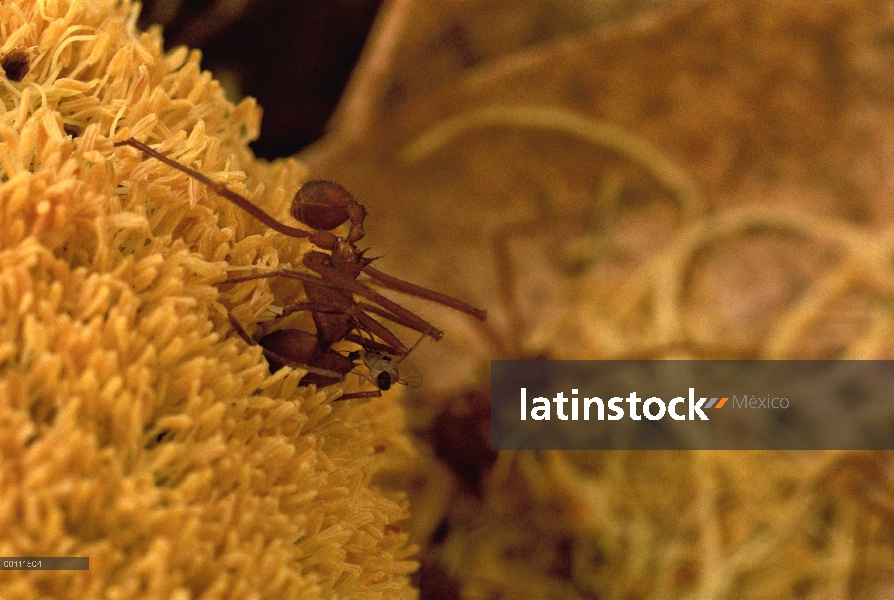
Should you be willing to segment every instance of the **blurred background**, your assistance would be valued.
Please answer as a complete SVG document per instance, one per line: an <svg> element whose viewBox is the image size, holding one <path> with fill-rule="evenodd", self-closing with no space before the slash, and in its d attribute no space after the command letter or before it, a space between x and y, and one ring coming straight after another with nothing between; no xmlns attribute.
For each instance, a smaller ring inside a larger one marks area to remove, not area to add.
<svg viewBox="0 0 894 600"><path fill-rule="evenodd" d="M894 598L894 474L890 452L493 452L489 450L487 369L492 358L892 358L894 349L894 11L885 1L442 0L328 1L211 0L204 2L146 2L142 19L166 26L166 42L203 48L204 63L234 96L255 95L266 112L255 153L270 159L299 152L316 176L342 182L369 208L366 239L384 272L457 296L490 312L485 326L428 302L406 302L448 333L439 344L425 342L411 358L424 373L424 386L405 391L410 421L419 442L417 462L398 466L385 484L409 490L413 517L408 525L421 549L417 582L423 598L818 598Z"/></svg>
<svg viewBox="0 0 894 600"><path fill-rule="evenodd" d="M139 26L163 25L166 50L183 44L203 51L203 67L213 72L216 78L223 83L232 99L250 96L257 98L264 111L261 137L252 146L257 156L269 159L289 156L319 139L355 65L382 0L206 0L192 1L170 0L151 0L144 3Z"/></svg>

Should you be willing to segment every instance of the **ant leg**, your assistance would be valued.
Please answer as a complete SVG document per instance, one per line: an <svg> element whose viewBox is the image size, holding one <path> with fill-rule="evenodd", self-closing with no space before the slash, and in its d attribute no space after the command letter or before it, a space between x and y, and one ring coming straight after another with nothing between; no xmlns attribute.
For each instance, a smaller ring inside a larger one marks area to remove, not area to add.
<svg viewBox="0 0 894 600"><path fill-rule="evenodd" d="M323 286L353 294L363 295L369 292L368 288L351 279L342 277L337 281L332 281L305 273L286 269L281 270L226 279L216 285L240 283L246 281L280 276L298 280L304 283L309 283Z"/></svg>
<svg viewBox="0 0 894 600"><path fill-rule="evenodd" d="M234 192L222 184L214 181L200 172L178 162L153 149L147 145L131 137L119 142L114 143L115 147L127 145L137 149L169 166L178 170L208 186L211 190L234 204L268 227L290 237L305 238L310 236L311 232L285 225L255 205L246 198Z"/></svg>
<svg viewBox="0 0 894 600"><path fill-rule="evenodd" d="M365 330L374 334L391 347L392 354L403 355L406 353L406 348L398 338L383 325L361 310L357 307L355 316L363 325Z"/></svg>
<svg viewBox="0 0 894 600"><path fill-rule="evenodd" d="M345 336L344 340L355 343L366 349L367 349L390 354L394 354L394 350L392 347L382 344L371 339L367 339L352 333Z"/></svg>
<svg viewBox="0 0 894 600"><path fill-rule="evenodd" d="M276 319L281 319L296 312L302 311L317 312L327 314L340 314L352 316L350 311L343 307L318 303L308 302L299 302L283 308L282 314Z"/></svg>
<svg viewBox="0 0 894 600"><path fill-rule="evenodd" d="M365 310L396 323L405 326L403 327L413 328L408 324L400 317L380 307L364 302L356 302L357 306Z"/></svg>
<svg viewBox="0 0 894 600"><path fill-rule="evenodd" d="M258 273L250 275L231 278L226 279L218 284L218 285L239 283L252 280L268 278L274 277L278 275L280 271L271 271L273 272L262 273Z"/></svg>
<svg viewBox="0 0 894 600"><path fill-rule="evenodd" d="M341 395L333 401L339 401L351 399L362 398L372 398L381 397L381 390L374 390L376 391L356 392Z"/></svg>
<svg viewBox="0 0 894 600"><path fill-rule="evenodd" d="M364 303L357 305L396 323L417 331L429 331L429 335L438 341L444 334L416 315L374 292L365 286L356 282L327 267L314 265L337 279L335 281L307 274L289 270L284 270L267 273L244 276L225 280L220 284L232 284L257 279L281 276L316 285L320 285L366 297L380 304L386 304L397 309L399 315ZM376 322L384 331L376 328L375 334L390 344L390 353L402 354L405 347L383 326ZM380 335L387 331L389 335Z"/></svg>
<svg viewBox="0 0 894 600"><path fill-rule="evenodd" d="M356 293L361 294L366 288L352 280L348 279L341 281L331 281L312 275L290 270L284 269L281 270L226 279L216 285L233 284L258 279L270 278L279 276L298 280L304 283L309 283L326 287L352 294Z"/></svg>
<svg viewBox="0 0 894 600"><path fill-rule="evenodd" d="M443 337L443 331L435 328L428 322L406 309L364 285L360 284L337 271L324 265L304 262L306 266L321 275L325 280L343 285L351 288L352 293L359 295L377 304L405 320L404 325L420 332L429 331L428 335L437 341Z"/></svg>
<svg viewBox="0 0 894 600"><path fill-rule="evenodd" d="M388 352L402 356L406 351L405 347L395 335L383 325L365 313L356 306L348 307L341 307L308 302L301 302L284 309L281 318L300 310L305 310L330 314L342 314L352 317L354 328L376 336L387 344Z"/></svg>
<svg viewBox="0 0 894 600"><path fill-rule="evenodd" d="M303 370L309 373L335 379L339 381L343 380L344 376L337 372L319 368L293 361L267 349L262 346L256 341L250 337L241 325L232 315L228 313L228 318L232 328L246 343L252 346L260 346L263 354L268 358L297 370Z"/></svg>
<svg viewBox="0 0 894 600"><path fill-rule="evenodd" d="M389 330L383 325L365 313L356 306L352 307L340 307L315 303L299 303L294 310L288 309L282 315L283 317L292 312L303 309L331 314L345 314L353 317L358 328L365 328L388 345L389 352L398 355L403 355L406 349L402 342ZM353 293L368 291L366 287L348 279L333 282L329 280L298 272L286 270L252 275L225 280L222 284L233 283L278 276L296 279L305 283L311 283ZM416 323L408 322L386 312L383 316L410 328L416 328ZM420 321L431 329L430 325L407 311L406 312Z"/></svg>
<svg viewBox="0 0 894 600"><path fill-rule="evenodd" d="M323 277L319 277L287 269L272 272L245 276L225 280L220 284L229 284L270 277L281 276L317 285L321 285L364 297L380 305L392 313L385 317L404 326L420 332L428 331L428 335L437 341L443 337L443 332L413 313L358 282L325 265L314 263L305 265ZM396 347L403 348L402 344Z"/></svg>
<svg viewBox="0 0 894 600"><path fill-rule="evenodd" d="M404 319L384 309L374 305L363 302L358 302L357 306L362 309L389 320L394 323L401 325L410 329L418 330L413 324L409 323ZM429 329L426 329L424 333L427 335L434 327L429 324Z"/></svg>
<svg viewBox="0 0 894 600"><path fill-rule="evenodd" d="M407 353L398 360L397 360L395 364L398 364L408 357L421 343L426 336L428 332L424 332L407 352Z"/></svg>
<svg viewBox="0 0 894 600"><path fill-rule="evenodd" d="M366 330L366 326L356 316L356 311L353 311L349 308L340 306L311 302L298 302L284 308L281 314L274 321L280 320L298 311L308 311L314 313L341 315L349 316L353 324L353 329ZM387 346L390 350L393 347ZM318 329L321 326L317 324Z"/></svg>
<svg viewBox="0 0 894 600"><path fill-rule="evenodd" d="M238 321L228 312L228 319L233 329L248 345L253 346L259 345L254 339L250 337Z"/></svg>
<svg viewBox="0 0 894 600"><path fill-rule="evenodd" d="M457 299L408 282L386 274L368 265L363 268L363 271L386 287L395 291L429 300L468 314L482 321L486 320L487 312L473 307Z"/></svg>

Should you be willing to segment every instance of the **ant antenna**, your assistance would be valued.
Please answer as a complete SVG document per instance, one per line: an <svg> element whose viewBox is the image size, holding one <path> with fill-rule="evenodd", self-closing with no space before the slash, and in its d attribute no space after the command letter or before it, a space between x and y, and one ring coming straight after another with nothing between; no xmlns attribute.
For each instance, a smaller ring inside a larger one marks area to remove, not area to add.
<svg viewBox="0 0 894 600"><path fill-rule="evenodd" d="M429 333L433 328L433 326L429 326L428 330L424 331L410 349L393 364L397 365L398 364L408 357L423 340Z"/></svg>

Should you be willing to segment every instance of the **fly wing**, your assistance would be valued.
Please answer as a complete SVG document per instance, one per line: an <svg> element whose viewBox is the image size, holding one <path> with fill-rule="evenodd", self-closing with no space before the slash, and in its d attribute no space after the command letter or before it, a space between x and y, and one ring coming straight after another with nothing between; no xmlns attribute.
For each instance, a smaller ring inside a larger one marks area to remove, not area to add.
<svg viewBox="0 0 894 600"><path fill-rule="evenodd" d="M418 368L411 364L402 363L399 370L400 376L398 383L414 388L418 388L422 385L423 379L421 372Z"/></svg>

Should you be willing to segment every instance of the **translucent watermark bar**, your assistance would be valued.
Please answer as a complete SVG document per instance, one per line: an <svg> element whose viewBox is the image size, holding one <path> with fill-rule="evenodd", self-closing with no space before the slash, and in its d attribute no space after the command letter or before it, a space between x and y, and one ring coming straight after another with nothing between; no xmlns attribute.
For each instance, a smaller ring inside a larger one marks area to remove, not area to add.
<svg viewBox="0 0 894 600"><path fill-rule="evenodd" d="M894 361L491 361L492 449L697 449L856 450L894 449Z"/></svg>
<svg viewBox="0 0 894 600"><path fill-rule="evenodd" d="M31 557L0 557L0 570L89 570L89 557L56 557L35 556Z"/></svg>

